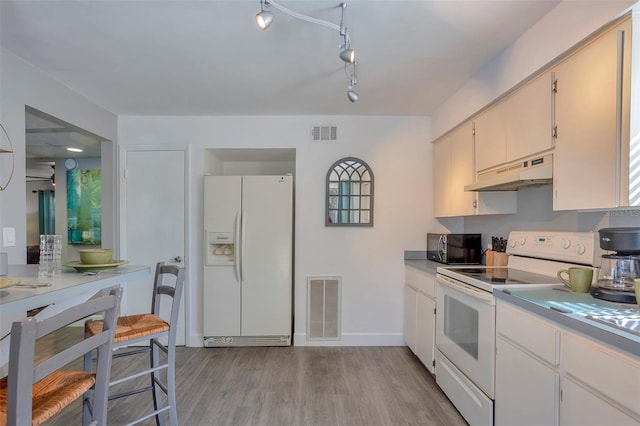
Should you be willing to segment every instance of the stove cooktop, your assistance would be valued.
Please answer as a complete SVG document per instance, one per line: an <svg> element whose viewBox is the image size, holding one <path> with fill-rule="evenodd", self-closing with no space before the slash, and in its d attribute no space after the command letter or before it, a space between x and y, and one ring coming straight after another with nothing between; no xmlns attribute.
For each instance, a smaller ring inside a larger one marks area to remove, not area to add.
<svg viewBox="0 0 640 426"><path fill-rule="evenodd" d="M471 267L442 267L438 268L438 273L466 284L491 293L496 288L515 288L526 285L531 287L550 286L561 284L555 276L544 275L530 272L520 269L516 269L512 267L496 267L475 266Z"/></svg>
<svg viewBox="0 0 640 426"><path fill-rule="evenodd" d="M559 282L556 278L545 275L533 273L508 267L466 267L464 268L451 268L450 271L460 274L473 279L482 281L488 284L497 286L502 285L558 284Z"/></svg>

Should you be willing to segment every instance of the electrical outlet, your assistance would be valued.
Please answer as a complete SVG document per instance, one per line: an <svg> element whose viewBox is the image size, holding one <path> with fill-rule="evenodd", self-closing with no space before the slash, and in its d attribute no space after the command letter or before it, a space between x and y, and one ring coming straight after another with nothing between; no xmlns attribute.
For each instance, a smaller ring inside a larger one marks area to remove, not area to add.
<svg viewBox="0 0 640 426"><path fill-rule="evenodd" d="M3 228L3 246L6 247L11 247L16 245L15 232L15 228Z"/></svg>

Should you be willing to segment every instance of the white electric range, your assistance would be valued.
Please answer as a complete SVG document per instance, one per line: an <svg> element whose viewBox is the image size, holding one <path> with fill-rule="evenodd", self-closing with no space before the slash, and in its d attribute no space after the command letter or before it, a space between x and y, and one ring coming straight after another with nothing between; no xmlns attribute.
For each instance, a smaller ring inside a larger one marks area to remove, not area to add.
<svg viewBox="0 0 640 426"><path fill-rule="evenodd" d="M541 286L556 286L560 283L556 276L558 270L578 265L592 267L599 265L601 252L597 232L546 232L514 231L509 234L507 249L508 267L487 267L482 265L437 267L436 356L436 381L466 420L473 425L493 425L493 404L495 389L495 299L492 290Z"/></svg>

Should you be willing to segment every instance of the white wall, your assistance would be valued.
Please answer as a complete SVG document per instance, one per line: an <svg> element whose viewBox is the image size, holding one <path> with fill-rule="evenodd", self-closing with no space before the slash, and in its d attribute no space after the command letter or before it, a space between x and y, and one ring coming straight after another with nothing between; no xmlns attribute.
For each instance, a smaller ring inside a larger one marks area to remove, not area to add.
<svg viewBox="0 0 640 426"><path fill-rule="evenodd" d="M634 0L582 1L578 2L564 0L491 62L486 65L452 96L432 113L432 141L507 91L599 28L617 17L637 1Z"/></svg>
<svg viewBox="0 0 640 426"><path fill-rule="evenodd" d="M306 277L310 275L339 275L343 276L342 324L343 340L329 345L402 345L403 252L408 249L425 250L425 232L442 227L432 218L431 197L431 156L429 119L419 117L364 117L360 116L326 117L293 116L251 117L136 117L128 116L119 118L119 141L122 146L163 144L191 146L191 194L202 194L202 177L206 167L205 148L296 148L295 220L295 345L306 345ZM372 167L375 178L375 215L373 228L328 228L324 225L325 179L328 168L337 160L347 156L360 157ZM190 342L201 342L202 248L202 196L193 196L190 219L194 225L190 238L189 289L188 311L192 328L188 333ZM309 134L311 125L328 122L338 125L340 143L311 143Z"/></svg>
<svg viewBox="0 0 640 426"><path fill-rule="evenodd" d="M0 49L0 120L10 136L14 146L15 156L15 170L13 178L6 190L0 192L0 229L4 227L13 227L16 231L16 247L2 247L9 255L9 264L24 264L26 260L26 192L25 171L26 167L25 154L25 105L30 106L110 140L115 140L117 133L117 120L116 116L54 80L27 62L5 49ZM109 223L113 223L112 218L108 217Z"/></svg>

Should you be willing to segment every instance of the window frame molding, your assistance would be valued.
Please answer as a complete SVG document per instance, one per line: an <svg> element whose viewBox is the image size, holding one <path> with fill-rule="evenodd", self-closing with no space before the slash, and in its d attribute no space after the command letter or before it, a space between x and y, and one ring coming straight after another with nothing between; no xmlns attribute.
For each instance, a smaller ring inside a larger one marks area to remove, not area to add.
<svg viewBox="0 0 640 426"><path fill-rule="evenodd" d="M346 226L355 227L373 227L374 219L374 174L371 167L364 161L358 157L344 157L333 163L327 172L325 183L325 227L342 227ZM337 212L337 217L340 218L340 212L348 211L349 221L353 212L359 212L360 218L363 211L369 211L369 222L332 222L330 212ZM330 194L330 189L331 183L349 182L349 194ZM349 198L349 208L335 208L330 205L331 196L340 198L345 197ZM363 182L370 185L369 193L364 195L369 199L369 208L362 209L362 201L363 195L361 192ZM369 180L352 180L351 177L355 172L360 178L368 172ZM359 192L356 196L351 193L352 183L360 184ZM351 208L351 197L358 196L358 208ZM346 173L349 168L355 169L349 175L349 180L340 179L343 173ZM331 180L331 176L334 172L338 174L338 180ZM363 171L359 171L362 167Z"/></svg>

